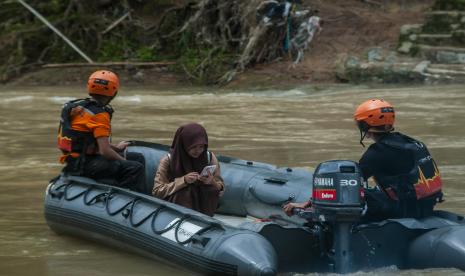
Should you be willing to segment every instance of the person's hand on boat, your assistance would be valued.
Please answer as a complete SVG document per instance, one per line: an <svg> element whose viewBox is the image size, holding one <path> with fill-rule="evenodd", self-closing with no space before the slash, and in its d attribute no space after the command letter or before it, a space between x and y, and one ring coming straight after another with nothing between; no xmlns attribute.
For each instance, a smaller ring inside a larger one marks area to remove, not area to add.
<svg viewBox="0 0 465 276"><path fill-rule="evenodd" d="M187 174L184 177L184 181L189 184L191 184L197 181L198 179L199 181L199 174L196 172L191 172Z"/></svg>
<svg viewBox="0 0 465 276"><path fill-rule="evenodd" d="M304 209L309 207L311 205L310 201L305 201L307 202L297 203L291 203L293 202L288 203L283 206L283 210L288 216L292 216L293 214L293 210L296 208Z"/></svg>
<svg viewBox="0 0 465 276"><path fill-rule="evenodd" d="M285 215L291 216L293 215L292 211L295 207L296 203L288 203L284 205L282 209L283 209L283 211L287 214Z"/></svg>
<svg viewBox="0 0 465 276"><path fill-rule="evenodd" d="M115 146L115 147L117 151L123 151L129 146L130 142L126 141L122 141Z"/></svg>

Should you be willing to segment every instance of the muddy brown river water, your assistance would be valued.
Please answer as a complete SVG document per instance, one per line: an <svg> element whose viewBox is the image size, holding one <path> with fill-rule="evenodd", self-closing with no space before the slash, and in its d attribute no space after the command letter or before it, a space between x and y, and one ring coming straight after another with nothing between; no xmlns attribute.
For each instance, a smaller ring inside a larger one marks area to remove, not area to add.
<svg viewBox="0 0 465 276"><path fill-rule="evenodd" d="M196 88L154 89L124 88L114 102L113 141L133 139L169 144L177 127L183 123L195 121L204 125L208 131L211 149L216 153L285 166L314 168L319 162L332 159L358 159L364 150L358 143L359 134L352 120L352 113L358 103L372 97L383 97L396 107L398 123L396 129L425 142L438 163L445 185L444 189L446 200L438 208L465 214L465 150L465 90L463 86L436 86L377 88L346 86L301 87L290 90L233 91ZM69 87L62 89L47 87L8 88L0 86L0 221L0 275L193 275L182 268L72 237L57 235L48 228L43 215L43 196L48 181L60 172L61 167L57 161L59 153L55 147L57 124L61 105L66 101L86 95L82 87ZM414 275L420 271L399 271L394 266L374 271L377 275L393 274ZM463 275L463 272L451 269L431 269L423 272L437 275L450 274Z"/></svg>

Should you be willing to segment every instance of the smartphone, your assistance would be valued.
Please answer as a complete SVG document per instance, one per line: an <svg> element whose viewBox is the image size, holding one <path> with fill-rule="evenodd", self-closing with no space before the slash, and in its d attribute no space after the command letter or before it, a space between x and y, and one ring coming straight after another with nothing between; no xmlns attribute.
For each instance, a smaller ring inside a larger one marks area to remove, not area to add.
<svg viewBox="0 0 465 276"><path fill-rule="evenodd" d="M203 176L208 176L209 171L211 175L213 175L216 169L216 165L208 165L210 166L205 166L202 171L200 175Z"/></svg>

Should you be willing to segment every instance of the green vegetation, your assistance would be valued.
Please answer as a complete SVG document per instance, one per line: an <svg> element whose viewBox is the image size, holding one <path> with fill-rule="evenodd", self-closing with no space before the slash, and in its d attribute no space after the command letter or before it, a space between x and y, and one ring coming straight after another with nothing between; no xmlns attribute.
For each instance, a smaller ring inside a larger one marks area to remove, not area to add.
<svg viewBox="0 0 465 276"><path fill-rule="evenodd" d="M433 10L465 10L465 0L437 0L434 5L433 8Z"/></svg>
<svg viewBox="0 0 465 276"><path fill-rule="evenodd" d="M136 58L140 61L155 61L159 60L159 58L156 51L150 47L144 45L142 46L136 50Z"/></svg>
<svg viewBox="0 0 465 276"><path fill-rule="evenodd" d="M233 55L219 47L214 47L197 42L194 38L191 32L185 32L180 35L178 42L176 44L177 64L174 68L177 72L184 73L196 84L211 84L216 82L227 70L231 69L231 65L233 62Z"/></svg>
<svg viewBox="0 0 465 276"><path fill-rule="evenodd" d="M231 67L230 62L232 62L232 58L225 52L217 48L185 48L180 56L178 60L178 64L176 68L177 72L182 70L189 75L194 82L198 84L211 84L216 82L221 77L223 73Z"/></svg>
<svg viewBox="0 0 465 276"><path fill-rule="evenodd" d="M173 61L177 64L169 68L184 74L192 81L200 84L225 83L252 64L271 62L281 58L284 54L282 43L283 35L287 29L285 24L262 24L256 17L257 8L264 3L260 0L241 0L237 1L223 0L159 0L147 1L133 0L119 1L97 0L29 0L26 2L38 11L94 61L102 62L111 61L145 62L156 61ZM5 81L27 71L47 63L60 63L85 62L83 58L38 19L16 1L0 2L0 15L4 17L0 25L0 81ZM309 18L301 16L293 21L297 26ZM311 12L304 16L312 16Z"/></svg>
<svg viewBox="0 0 465 276"><path fill-rule="evenodd" d="M456 11L449 11L449 12L433 13L428 16L422 30L424 34L425 33L433 34L438 33L448 33L452 31L455 27L463 25L462 19L463 15Z"/></svg>
<svg viewBox="0 0 465 276"><path fill-rule="evenodd" d="M159 41L159 36L148 28L146 24L138 19L125 18L111 29L107 29L125 14L128 10L132 10L135 18L139 9L146 9L153 13L158 2L164 5L169 5L171 1L150 1L149 8L140 7L140 1L94 1L52 0L46 1L32 0L27 2L40 13L93 60L101 62L112 61L156 61L176 59L179 55L176 45L164 45L168 51L162 52L155 46ZM82 57L31 13L15 1L0 3L0 15L4 17L0 25L0 81L5 81L26 71L46 63L85 62ZM135 5L134 7L126 6L126 3ZM178 26L171 25L172 30Z"/></svg>

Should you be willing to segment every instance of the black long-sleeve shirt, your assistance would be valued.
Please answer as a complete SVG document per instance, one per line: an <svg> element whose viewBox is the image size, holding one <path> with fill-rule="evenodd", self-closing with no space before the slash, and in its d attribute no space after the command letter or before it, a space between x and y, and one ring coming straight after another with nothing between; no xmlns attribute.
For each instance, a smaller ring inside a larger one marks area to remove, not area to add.
<svg viewBox="0 0 465 276"><path fill-rule="evenodd" d="M395 133L387 133L377 142L371 145L362 156L359 162L359 165L365 180L367 180L374 175L375 180L377 176L394 176L407 173L411 170L414 165L414 158L412 152L385 146L380 144L380 141L388 136L394 139L404 140Z"/></svg>

